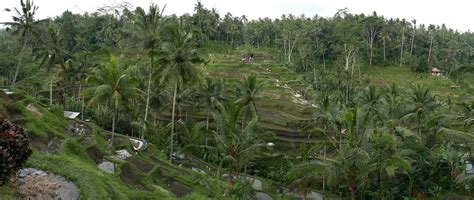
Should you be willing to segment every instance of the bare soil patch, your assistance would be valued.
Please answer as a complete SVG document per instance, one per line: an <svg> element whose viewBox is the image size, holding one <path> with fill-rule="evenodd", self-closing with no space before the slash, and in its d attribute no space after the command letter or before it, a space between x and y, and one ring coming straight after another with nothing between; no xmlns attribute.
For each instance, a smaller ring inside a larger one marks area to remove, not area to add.
<svg viewBox="0 0 474 200"><path fill-rule="evenodd" d="M80 140L80 143L81 147L87 147L92 144L92 139L89 137L84 138L81 142Z"/></svg>
<svg viewBox="0 0 474 200"><path fill-rule="evenodd" d="M29 134L30 140L30 145L34 148L44 153L56 153L57 151L61 146L64 140L64 139L59 138L54 136L50 133L49 132L47 137L45 137L34 135Z"/></svg>
<svg viewBox="0 0 474 200"><path fill-rule="evenodd" d="M148 173L153 169L153 165L146 163L146 162L134 157L132 157L125 159L128 161L138 169L144 172Z"/></svg>
<svg viewBox="0 0 474 200"><path fill-rule="evenodd" d="M144 190L145 188L141 184L138 177L137 176L133 171L133 169L130 164L126 163L127 164L122 165L121 170L121 179L126 183L130 185L134 188L138 190Z"/></svg>
<svg viewBox="0 0 474 200"><path fill-rule="evenodd" d="M8 110L9 115L13 117L13 116L17 116L22 115L22 111L18 108L12 104L7 104L6 107L7 112Z"/></svg>
<svg viewBox="0 0 474 200"><path fill-rule="evenodd" d="M128 140L116 136L115 138L114 136L114 139L113 144L116 148L125 147L129 144ZM112 137L112 134L107 134L105 137L105 138L108 142Z"/></svg>
<svg viewBox="0 0 474 200"><path fill-rule="evenodd" d="M179 198L183 197L192 192L192 189L189 187L181 183L170 177L164 177L164 183L167 184L167 185L171 191L172 192Z"/></svg>
<svg viewBox="0 0 474 200"><path fill-rule="evenodd" d="M7 102L8 103L12 103L13 101L11 97L4 92L5 91L0 90L0 98Z"/></svg>
<svg viewBox="0 0 474 200"><path fill-rule="evenodd" d="M97 164L101 163L103 161L104 155L98 148L94 147L90 147L86 149L86 151L90 158Z"/></svg>

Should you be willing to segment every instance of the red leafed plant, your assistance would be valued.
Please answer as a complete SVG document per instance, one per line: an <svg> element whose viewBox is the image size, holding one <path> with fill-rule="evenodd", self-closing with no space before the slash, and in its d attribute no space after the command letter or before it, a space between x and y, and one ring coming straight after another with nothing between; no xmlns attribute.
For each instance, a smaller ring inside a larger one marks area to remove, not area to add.
<svg viewBox="0 0 474 200"><path fill-rule="evenodd" d="M9 177L14 173L25 163L27 159L32 153L32 151L29 146L29 139L27 135L26 135L22 126L14 124L5 119L0 119L0 185L5 184Z"/></svg>

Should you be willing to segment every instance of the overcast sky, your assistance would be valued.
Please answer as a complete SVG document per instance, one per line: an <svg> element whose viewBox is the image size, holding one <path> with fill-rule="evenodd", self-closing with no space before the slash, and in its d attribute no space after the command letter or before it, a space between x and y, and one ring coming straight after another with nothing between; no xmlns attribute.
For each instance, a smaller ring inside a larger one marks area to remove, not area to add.
<svg viewBox="0 0 474 200"><path fill-rule="evenodd" d="M448 27L462 31L474 31L474 0L201 0L206 8L216 8L222 16L228 12L238 16L245 15L252 19L263 17L277 18L284 14L291 13L295 15L305 14L307 16L314 16L315 14L326 17L334 15L338 9L347 7L351 13L364 13L369 14L375 11L380 15L384 15L387 18L393 17L404 18L408 20L417 19L418 23L442 25L441 24L445 23ZM146 7L152 2L159 4L160 6L167 5L165 14L176 14L193 13L193 7L197 0L34 0L35 4L39 7L38 14L38 18L53 17L59 15L64 11L69 10L75 13L92 12L105 5L110 5L117 4L121 2L129 2L134 6ZM10 21L10 13L4 11L4 8L11 8L19 6L19 0L1 0L0 22Z"/></svg>

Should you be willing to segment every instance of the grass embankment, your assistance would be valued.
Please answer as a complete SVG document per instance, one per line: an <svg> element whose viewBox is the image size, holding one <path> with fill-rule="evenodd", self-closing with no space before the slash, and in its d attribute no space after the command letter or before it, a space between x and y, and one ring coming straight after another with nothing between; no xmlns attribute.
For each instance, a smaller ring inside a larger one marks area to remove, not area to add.
<svg viewBox="0 0 474 200"><path fill-rule="evenodd" d="M32 99L23 97L19 100L1 99L0 105L16 123L23 124L31 140L31 145L33 149L33 154L28 160L25 166L45 170L63 176L75 183L80 188L83 199L173 199L179 196L189 199L204 199L221 197L226 186L226 182L210 175L200 174L191 170L174 165L163 159L164 154L151 144L147 151L134 154L127 136L117 134L115 147L109 150L106 139L110 133L102 131L92 124L87 124L91 132L81 136L75 135L68 131L68 126L76 122L65 120L61 109L53 107L49 109L35 103ZM104 159L116 163L116 170L113 175L102 171L97 167L97 159ZM0 188L0 199L16 199L18 191L10 184ZM124 148L133 154L132 159L120 160L114 157L115 150ZM85 122L75 121L79 123Z"/></svg>

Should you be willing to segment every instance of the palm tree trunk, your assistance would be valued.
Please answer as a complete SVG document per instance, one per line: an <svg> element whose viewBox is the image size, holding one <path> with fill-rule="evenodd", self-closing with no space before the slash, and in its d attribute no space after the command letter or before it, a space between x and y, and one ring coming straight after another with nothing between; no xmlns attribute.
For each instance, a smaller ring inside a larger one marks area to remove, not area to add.
<svg viewBox="0 0 474 200"><path fill-rule="evenodd" d="M210 109L208 106L207 110L207 114L206 125L206 131L210 130L209 129L210 114Z"/></svg>
<svg viewBox="0 0 474 200"><path fill-rule="evenodd" d="M77 100L80 100L80 98L82 87L82 81L79 81L80 85L79 86L77 97Z"/></svg>
<svg viewBox="0 0 474 200"><path fill-rule="evenodd" d="M144 133L146 126L147 119L149 110L150 96L151 84L152 74L153 56L151 56L150 64L148 72L149 74L148 78L147 95L145 111L144 118L143 131L142 129L141 137L140 137L143 141L144 137L145 133Z"/></svg>
<svg viewBox="0 0 474 200"><path fill-rule="evenodd" d="M351 200L355 200L355 188L354 184L352 180L350 180L349 183L349 187L351 198Z"/></svg>
<svg viewBox="0 0 474 200"><path fill-rule="evenodd" d="M27 40L26 38L24 42L21 50L20 53L18 60L18 61L15 72L13 79L12 84L11 86L13 87L15 85L19 71L20 65L21 65L22 57L24 51L26 47L27 41Z"/></svg>
<svg viewBox="0 0 474 200"><path fill-rule="evenodd" d="M252 103L255 113L256 117L258 117L258 113L256 105L254 101L252 99Z"/></svg>
<svg viewBox="0 0 474 200"><path fill-rule="evenodd" d="M322 52L323 66L324 70L326 70L326 65L325 56L324 47L322 48Z"/></svg>
<svg viewBox="0 0 474 200"><path fill-rule="evenodd" d="M415 33L416 29L415 29L413 33L412 38L410 50L410 57L411 57L413 52L414 42L416 31Z"/></svg>
<svg viewBox="0 0 474 200"><path fill-rule="evenodd" d="M205 143L206 148L208 144L208 140L207 135L209 129L210 113L210 109L208 106L207 111L207 115L206 126L206 130Z"/></svg>
<svg viewBox="0 0 474 200"><path fill-rule="evenodd" d="M383 58L385 62L386 60L386 48L385 37L383 37Z"/></svg>
<svg viewBox="0 0 474 200"><path fill-rule="evenodd" d="M402 33L401 47L400 50L400 64L399 62L400 67L402 67L403 57L404 40L404 35L405 29L403 26Z"/></svg>
<svg viewBox="0 0 474 200"><path fill-rule="evenodd" d="M84 96L82 96L81 107L81 120L84 120L84 107L85 105L84 100Z"/></svg>
<svg viewBox="0 0 474 200"><path fill-rule="evenodd" d="M115 112L114 112L112 120L112 134L111 139L109 145L110 148L113 144L114 139L115 135L115 128L116 120L116 116Z"/></svg>
<svg viewBox="0 0 474 200"><path fill-rule="evenodd" d="M430 63L430 59L432 50L433 38L434 37L431 37L430 41L430 45L428 57L427 63L428 61L428 66Z"/></svg>
<svg viewBox="0 0 474 200"><path fill-rule="evenodd" d="M50 105L51 107L53 103L52 96L52 90L53 78L51 74L50 76Z"/></svg>
<svg viewBox="0 0 474 200"><path fill-rule="evenodd" d="M178 82L176 81L174 90L173 99L172 116L171 132L170 147L170 161L172 161L173 146L174 132L174 127L175 115L176 97L177 90L178 84Z"/></svg>
<svg viewBox="0 0 474 200"><path fill-rule="evenodd" d="M322 186L323 188L323 192L325 192L326 180L325 175L323 175L323 181ZM323 159L326 160L326 145L324 146Z"/></svg>

